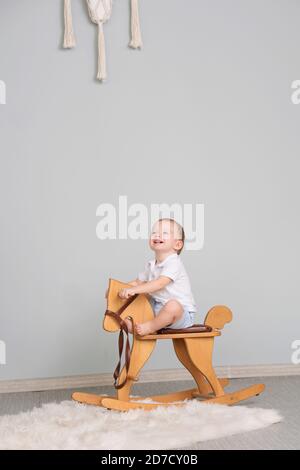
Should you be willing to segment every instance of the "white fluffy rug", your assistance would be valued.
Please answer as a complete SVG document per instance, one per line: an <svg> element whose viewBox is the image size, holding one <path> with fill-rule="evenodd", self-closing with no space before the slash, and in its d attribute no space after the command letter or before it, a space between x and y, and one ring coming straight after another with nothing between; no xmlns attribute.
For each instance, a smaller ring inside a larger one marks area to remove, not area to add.
<svg viewBox="0 0 300 470"><path fill-rule="evenodd" d="M6 415L0 418L0 449L92 449L101 450L174 449L182 447L187 447L197 442L205 441L248 431L260 429L283 420L278 411L271 409L249 408L245 406L230 406L200 403L195 400L189 402L183 407L161 408L150 411L132 410L126 413L107 410L103 408L79 404L72 401L64 401L60 403L51 403L17 415Z"/></svg>

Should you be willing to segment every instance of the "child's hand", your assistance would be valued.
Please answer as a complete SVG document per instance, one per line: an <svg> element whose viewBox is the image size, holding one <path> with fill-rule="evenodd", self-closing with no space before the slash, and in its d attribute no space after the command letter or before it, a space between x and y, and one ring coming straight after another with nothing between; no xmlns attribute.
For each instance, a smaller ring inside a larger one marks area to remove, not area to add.
<svg viewBox="0 0 300 470"><path fill-rule="evenodd" d="M123 299L127 299L132 296L136 294L135 293L134 289L130 288L124 288L119 291L119 297Z"/></svg>

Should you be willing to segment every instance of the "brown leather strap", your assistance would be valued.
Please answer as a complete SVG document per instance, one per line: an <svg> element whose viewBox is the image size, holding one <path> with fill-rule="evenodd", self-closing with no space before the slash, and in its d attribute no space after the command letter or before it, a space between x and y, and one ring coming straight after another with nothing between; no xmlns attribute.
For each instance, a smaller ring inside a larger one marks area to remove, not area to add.
<svg viewBox="0 0 300 470"><path fill-rule="evenodd" d="M157 334L166 334L185 333L196 333L203 332L201 333L207 332L211 332L213 328L207 325L197 324L195 324L189 327L179 329L175 329L166 327L161 329L157 331Z"/></svg>
<svg viewBox="0 0 300 470"><path fill-rule="evenodd" d="M119 337L118 342L119 356L119 360L117 365L113 374L114 380L114 387L117 389L121 389L126 383L128 379L128 375L130 364L131 346L130 348L129 335L128 328L126 323L120 316L127 307L134 301L138 294L134 294L136 295L130 297L115 313L110 310L106 310L105 315L111 316L113 318L118 322L120 329ZM125 355L124 359L126 372L124 380L120 384L118 381L120 376L121 366L122 357L124 349L124 331L126 335L125 351ZM132 323L133 328L134 327L133 320L130 316Z"/></svg>

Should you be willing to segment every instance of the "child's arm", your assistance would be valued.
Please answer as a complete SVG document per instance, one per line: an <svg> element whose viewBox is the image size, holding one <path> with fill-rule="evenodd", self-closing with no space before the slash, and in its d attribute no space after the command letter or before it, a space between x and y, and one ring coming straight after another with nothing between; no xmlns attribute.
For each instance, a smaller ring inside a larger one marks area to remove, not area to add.
<svg viewBox="0 0 300 470"><path fill-rule="evenodd" d="M144 283L145 282L138 279L136 279L134 280L126 283L132 286L137 286ZM108 288L105 293L105 298L108 298Z"/></svg>
<svg viewBox="0 0 300 470"><path fill-rule="evenodd" d="M138 279L136 279L127 283L128 284L132 286L137 286L142 284L146 281L142 281Z"/></svg>
<svg viewBox="0 0 300 470"><path fill-rule="evenodd" d="M140 281L139 285L134 286L131 288L127 288L120 290L119 295L122 298L128 298L136 294L149 294L157 291L167 286L172 280L169 278L165 276L161 276L156 280L146 282L142 282Z"/></svg>

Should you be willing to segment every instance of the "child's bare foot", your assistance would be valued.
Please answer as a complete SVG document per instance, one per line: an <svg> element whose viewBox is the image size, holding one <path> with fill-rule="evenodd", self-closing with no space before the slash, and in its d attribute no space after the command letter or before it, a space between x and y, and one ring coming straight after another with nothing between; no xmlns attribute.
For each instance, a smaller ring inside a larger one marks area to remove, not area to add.
<svg viewBox="0 0 300 470"><path fill-rule="evenodd" d="M132 332L132 323L130 319L126 318L124 320L128 328L128 330L131 334Z"/></svg>
<svg viewBox="0 0 300 470"><path fill-rule="evenodd" d="M147 322L135 325L135 327L136 331L139 336L144 336L155 332L155 330L151 321L149 321Z"/></svg>

